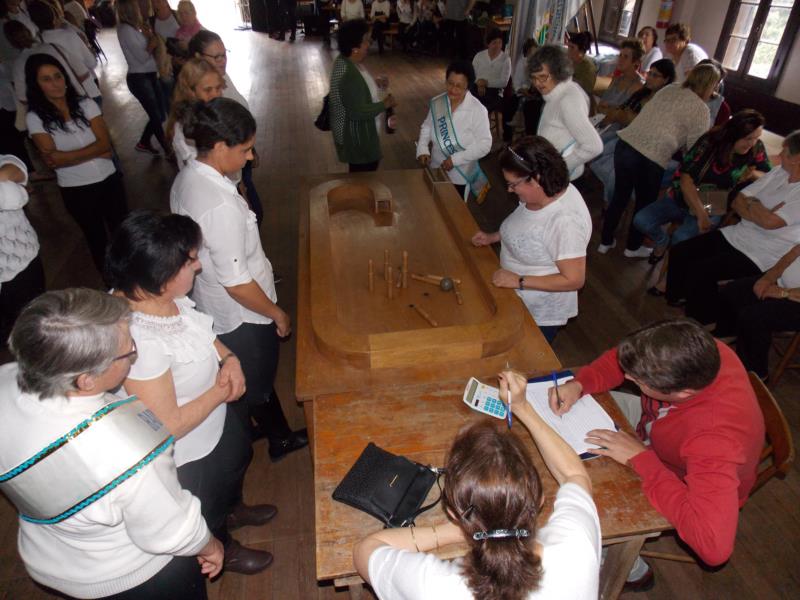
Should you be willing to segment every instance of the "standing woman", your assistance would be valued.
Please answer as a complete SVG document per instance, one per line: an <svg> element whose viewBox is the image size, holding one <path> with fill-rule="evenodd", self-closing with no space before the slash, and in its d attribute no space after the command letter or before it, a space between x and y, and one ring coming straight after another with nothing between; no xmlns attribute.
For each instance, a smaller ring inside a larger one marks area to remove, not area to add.
<svg viewBox="0 0 800 600"><path fill-rule="evenodd" d="M341 162L348 163L350 172L376 171L382 156L378 131L379 116L387 109L396 106L395 98L389 93L382 101L378 101L378 89L374 79L362 64L367 55L371 40L369 24L361 18L343 22L338 33L338 42L340 53L334 61L330 82L330 106L331 128L338 157Z"/></svg>
<svg viewBox="0 0 800 600"><path fill-rule="evenodd" d="M190 0L180 0L177 6L177 19L180 26L177 30L175 37L182 42L188 44L192 37L204 28L197 18L196 8Z"/></svg>
<svg viewBox="0 0 800 600"><path fill-rule="evenodd" d="M273 387L278 364L280 339L291 334L291 319L277 304L272 266L263 251L255 216L225 174L239 170L251 156L257 126L251 114L237 102L224 98L217 98L206 104L198 103L184 118L185 135L194 140L198 154L197 160L191 160L178 175L171 189L170 204L172 212L189 216L201 226L203 240L198 256L204 268L194 281L193 298L199 309L213 317L214 334L240 359L248 388L242 399L231 405L248 429L252 418L269 439L269 452L273 461L308 444L305 429L295 433L290 430Z"/></svg>
<svg viewBox="0 0 800 600"><path fill-rule="evenodd" d="M28 109L27 128L45 163L56 172L57 181L67 210L82 230L86 238L96 267L102 274L108 233L112 233L122 221L127 211L125 193L120 174L111 159L112 147L108 130L97 104L89 98L80 98L72 86L61 63L49 55L35 54L28 58L25 68Z"/></svg>
<svg viewBox="0 0 800 600"><path fill-rule="evenodd" d="M159 152L152 146L151 139L154 135L165 154L170 155L169 146L165 139L162 124L166 117L167 104L158 80L157 66L154 55L158 42L156 35L152 32L148 24L143 21L137 0L118 0L116 7L118 21L117 36L128 66L126 81L129 90L141 104L148 116L148 122L135 148L138 151L158 156Z"/></svg>

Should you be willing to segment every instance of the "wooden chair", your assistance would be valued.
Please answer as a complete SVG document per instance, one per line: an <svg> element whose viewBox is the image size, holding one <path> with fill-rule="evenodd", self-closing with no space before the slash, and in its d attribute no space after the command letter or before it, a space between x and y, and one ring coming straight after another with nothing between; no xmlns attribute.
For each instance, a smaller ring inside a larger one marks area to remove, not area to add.
<svg viewBox="0 0 800 600"><path fill-rule="evenodd" d="M793 334L788 344L784 347L779 343L777 339L774 340L773 346L777 354L781 357L779 362L769 377L769 386L773 388L777 385L785 370L790 369L800 369L800 362L792 362L800 344L800 331ZM787 336L779 335L778 338L784 338Z"/></svg>
<svg viewBox="0 0 800 600"><path fill-rule="evenodd" d="M750 372L749 377L764 418L766 435L765 445L762 451L758 468L756 481L751 491L751 495L773 477L784 478L795 458L795 451L791 432L785 417L776 401L761 379L755 373ZM639 554L643 557L691 563L696 563L695 558L690 555L642 550ZM800 334L796 334L794 339L797 339Z"/></svg>

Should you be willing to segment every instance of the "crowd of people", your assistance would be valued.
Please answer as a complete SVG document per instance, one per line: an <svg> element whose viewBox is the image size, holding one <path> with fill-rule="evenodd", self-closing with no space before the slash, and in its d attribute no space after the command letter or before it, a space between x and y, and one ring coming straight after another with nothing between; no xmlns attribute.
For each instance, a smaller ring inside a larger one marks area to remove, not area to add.
<svg viewBox="0 0 800 600"><path fill-rule="evenodd" d="M275 519L277 506L243 504L242 490L254 440L266 437L273 462L308 444L307 431L290 429L274 387L281 340L292 333L291 318L278 302L275 272L260 243L263 209L251 172L258 164L255 117L228 75L226 47L220 35L203 27L190 0L180 0L175 11L166 0L116 0L117 36L127 67L126 85L148 118L134 150L176 162L168 213L128 210L119 160L103 114L91 17L81 2L1 0L4 87L0 178L0 330L16 362L0 367L0 484L21 511L19 553L36 582L73 598L206 598L203 575L260 573L274 561L271 553L240 545L230 532ZM500 30L488 28L484 48L468 60L461 56L471 1L375 0L367 13L361 0L343 0L327 105L336 156L352 172L379 170L382 134L397 125L390 112L398 104L385 78L373 76L364 62L374 42L381 53L389 23L398 19L404 49L448 34L456 57L445 67L443 92L430 99L414 151L420 167L443 169L463 200L483 198L490 186L481 161L492 152L491 117L500 114L504 147L496 156L499 174L520 203L495 231L476 231L472 245L499 246L500 264L490 283L515 290L549 343L578 313L593 222L580 190L589 176L601 181L605 202L598 255L612 251L625 208L635 203L623 256L667 266L649 293L685 310L686 316L643 327L586 367L550 401L553 413L566 414L582 394L611 390L629 379L641 388L641 398L614 395L636 433L592 431L598 452L636 470L649 500L705 564L722 565L732 554L739 509L752 489L765 428L746 370L766 380L771 332L800 327L800 130L785 136L779 166L772 166L760 138L768 122L757 110L731 111L724 98L725 69L693 42L686 24L668 26L662 52L653 26L622 42L614 76L599 95L589 33L573 33L565 46L526 41L514 65ZM483 421L460 432L448 454L444 502L449 521L437 527L380 531L355 545L354 566L380 597L597 597L602 537L590 479L580 460L523 399L526 380L511 370L498 374L502 394L534 440L559 488L548 523L536 525L542 501L541 481L520 439ZM64 206L81 230L108 292L74 289L46 292L37 234L25 215L26 185L36 163L53 171ZM102 444L113 423L132 438L100 456L89 478L77 478L63 500L43 499L47 473L41 459L51 453L68 474L76 468L53 441L85 429L80 445ZM443 545L465 542L470 548L464 563L449 564L427 553ZM295 2L277 2L281 26L295 40ZM652 570L639 558L628 579L635 586L652 582ZM24 143L26 135L39 156L33 162ZM735 351L708 332L719 338L736 337Z"/></svg>

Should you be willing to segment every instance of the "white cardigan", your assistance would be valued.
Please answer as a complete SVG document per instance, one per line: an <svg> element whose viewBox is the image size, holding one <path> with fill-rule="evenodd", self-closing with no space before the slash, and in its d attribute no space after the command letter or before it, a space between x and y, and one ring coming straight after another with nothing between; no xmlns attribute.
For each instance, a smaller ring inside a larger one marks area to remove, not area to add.
<svg viewBox="0 0 800 600"><path fill-rule="evenodd" d="M9 164L16 166L25 174L25 180L21 183L6 181L0 182L0 290L3 282L11 281L32 262L39 252L39 242L36 234L25 214L23 208L28 202L28 194L25 186L28 182L26 165L14 155L0 155L0 167Z"/></svg>
<svg viewBox="0 0 800 600"><path fill-rule="evenodd" d="M583 172L585 163L599 155L603 149L602 140L589 119L589 98L579 85L570 78L565 81L558 83L550 93L543 95L545 102L540 119L537 133L551 142L564 158L570 173L570 180L576 180Z"/></svg>

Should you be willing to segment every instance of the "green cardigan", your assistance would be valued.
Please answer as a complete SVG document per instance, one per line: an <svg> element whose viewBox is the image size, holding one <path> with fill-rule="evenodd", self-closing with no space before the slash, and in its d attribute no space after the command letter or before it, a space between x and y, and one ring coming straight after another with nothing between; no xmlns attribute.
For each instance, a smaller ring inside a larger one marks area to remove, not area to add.
<svg viewBox="0 0 800 600"><path fill-rule="evenodd" d="M384 102L373 102L367 83L355 64L341 54L334 62L330 84L330 108L331 126L338 158L342 162L352 164L361 164L375 162L381 159L380 141L374 118L385 110Z"/></svg>

